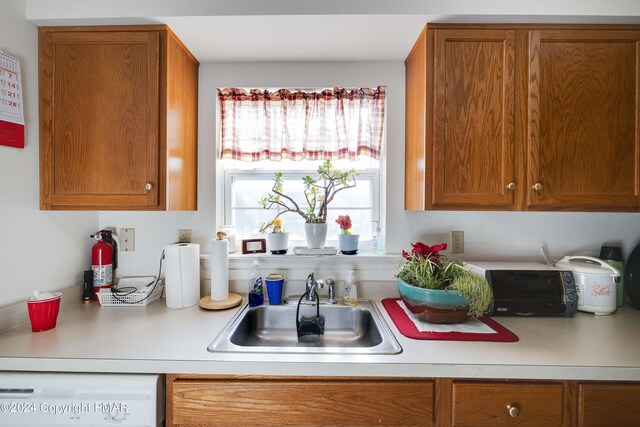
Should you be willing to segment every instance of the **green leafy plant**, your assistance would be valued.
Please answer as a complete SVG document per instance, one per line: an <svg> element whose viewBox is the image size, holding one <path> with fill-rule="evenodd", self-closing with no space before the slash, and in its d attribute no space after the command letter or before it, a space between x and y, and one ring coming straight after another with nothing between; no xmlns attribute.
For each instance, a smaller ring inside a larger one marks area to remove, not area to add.
<svg viewBox="0 0 640 427"><path fill-rule="evenodd" d="M288 212L296 213L303 217L306 223L326 223L327 217L327 208L337 193L356 186L355 177L359 174L354 168L342 170L336 168L332 165L330 160L326 160L317 169L318 177L314 178L308 175L302 178L305 199L301 204L285 193L283 182L283 174L279 172L274 173L272 192L263 197L259 202L264 209L270 209L277 206L282 209L272 220L262 225L261 232L269 228L278 217Z"/></svg>
<svg viewBox="0 0 640 427"><path fill-rule="evenodd" d="M413 248L412 253L402 252L404 260L395 276L403 280L410 285L422 288L444 290L458 290L469 306L469 314L480 318L487 310L491 302L492 296L491 288L485 278L472 272L465 267L460 260L450 260L438 253L447 248L446 243L432 246L420 242L412 244Z"/></svg>

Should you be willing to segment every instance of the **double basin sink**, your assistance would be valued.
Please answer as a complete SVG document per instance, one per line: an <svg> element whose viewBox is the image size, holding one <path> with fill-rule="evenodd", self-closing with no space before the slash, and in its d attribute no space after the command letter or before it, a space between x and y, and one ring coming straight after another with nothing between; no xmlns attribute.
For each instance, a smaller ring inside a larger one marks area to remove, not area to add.
<svg viewBox="0 0 640 427"><path fill-rule="evenodd" d="M266 305L251 308L246 304L207 348L211 352L270 353L336 354L363 354L372 355L401 353L402 349L393 335L374 303L368 300L360 300L359 305L354 307L337 304L320 305L320 314L325 320L324 334L298 338L296 326L296 304ZM301 305L299 316L309 318L316 316L316 306Z"/></svg>

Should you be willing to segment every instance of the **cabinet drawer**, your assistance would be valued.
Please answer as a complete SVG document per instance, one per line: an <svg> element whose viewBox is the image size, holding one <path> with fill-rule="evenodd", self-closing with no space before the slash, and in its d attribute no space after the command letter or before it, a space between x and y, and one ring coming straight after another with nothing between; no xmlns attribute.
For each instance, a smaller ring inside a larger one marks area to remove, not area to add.
<svg viewBox="0 0 640 427"><path fill-rule="evenodd" d="M353 426L376 425L383 426L398 425L431 426L433 421L434 387L432 381L414 380L385 380L277 379L217 380L179 379L173 382L170 397L172 401L171 418L173 425L262 426L309 425Z"/></svg>
<svg viewBox="0 0 640 427"><path fill-rule="evenodd" d="M452 425L457 427L468 426L473 427L488 426L492 427L503 426L530 426L535 427L563 425L563 384L554 383L520 383L474 382L454 382L452 390Z"/></svg>
<svg viewBox="0 0 640 427"><path fill-rule="evenodd" d="M593 426L610 426L623 427L640 425L640 384L583 384L578 385L578 425L582 427Z"/></svg>

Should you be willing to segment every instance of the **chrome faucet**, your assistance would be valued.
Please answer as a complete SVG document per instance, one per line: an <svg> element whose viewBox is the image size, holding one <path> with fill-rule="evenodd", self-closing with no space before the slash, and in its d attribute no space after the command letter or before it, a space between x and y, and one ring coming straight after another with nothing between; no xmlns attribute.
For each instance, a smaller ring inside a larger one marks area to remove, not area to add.
<svg viewBox="0 0 640 427"><path fill-rule="evenodd" d="M315 302L315 293L318 288L324 288L325 282L328 288L328 303L332 304L336 304L338 302L335 298L335 282L332 278L328 278L324 281L320 279L316 280L313 272L308 275L305 285L305 289L306 295L305 300L311 302Z"/></svg>
<svg viewBox="0 0 640 427"><path fill-rule="evenodd" d="M307 301L311 301L315 302L315 294L317 287L323 288L323 282L320 280L316 280L313 272L308 275L306 280L305 287L306 296L305 299Z"/></svg>

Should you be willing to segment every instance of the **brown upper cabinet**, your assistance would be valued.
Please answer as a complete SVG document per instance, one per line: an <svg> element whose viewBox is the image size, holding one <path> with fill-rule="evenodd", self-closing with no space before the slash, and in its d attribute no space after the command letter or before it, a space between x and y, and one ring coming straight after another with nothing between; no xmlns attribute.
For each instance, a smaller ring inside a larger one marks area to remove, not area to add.
<svg viewBox="0 0 640 427"><path fill-rule="evenodd" d="M405 209L476 210L613 211L637 211L640 205L640 26L440 25L427 26L406 59L406 116Z"/></svg>
<svg viewBox="0 0 640 427"><path fill-rule="evenodd" d="M74 210L197 210L197 118L198 62L166 25L149 26L67 27L44 27L39 30L40 156L41 209Z"/></svg>

